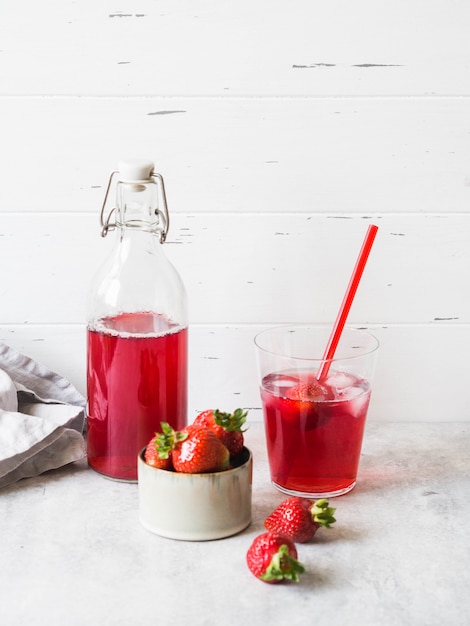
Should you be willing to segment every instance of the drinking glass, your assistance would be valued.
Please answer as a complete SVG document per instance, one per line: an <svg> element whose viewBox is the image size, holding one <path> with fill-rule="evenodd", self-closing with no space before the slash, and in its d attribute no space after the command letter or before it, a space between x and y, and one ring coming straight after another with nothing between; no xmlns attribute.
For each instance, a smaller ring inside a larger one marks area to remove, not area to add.
<svg viewBox="0 0 470 626"><path fill-rule="evenodd" d="M345 327L333 358L325 363L322 357L329 338L330 330L327 326L282 326L268 329L258 334L255 339L267 450L272 484L286 494L313 498L338 496L346 493L355 487L365 424L379 344L376 338L368 332ZM324 375L318 380L317 375L321 364Z"/></svg>

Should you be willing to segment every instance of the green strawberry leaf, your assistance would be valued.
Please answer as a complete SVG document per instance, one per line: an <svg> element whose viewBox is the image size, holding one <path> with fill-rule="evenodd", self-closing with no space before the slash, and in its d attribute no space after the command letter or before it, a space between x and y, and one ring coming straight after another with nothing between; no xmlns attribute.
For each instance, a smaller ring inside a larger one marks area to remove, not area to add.
<svg viewBox="0 0 470 626"><path fill-rule="evenodd" d="M245 432L246 429L242 429L243 424L245 423L248 412L240 408L237 408L233 414L216 410L213 411L214 419L215 423L223 428L229 432Z"/></svg>
<svg viewBox="0 0 470 626"><path fill-rule="evenodd" d="M336 509L329 506L328 500L324 499L320 499L314 503L310 509L310 512L312 516L312 520L321 526L326 528L330 528L332 524L337 521L333 515Z"/></svg>
<svg viewBox="0 0 470 626"><path fill-rule="evenodd" d="M299 582L299 574L304 573L306 568L296 559L289 554L287 545L283 544L273 556L270 563L265 572L260 578L264 581L282 580L284 579L291 580L295 582Z"/></svg>
<svg viewBox="0 0 470 626"><path fill-rule="evenodd" d="M161 428L162 432L157 434L155 438L154 444L159 458L164 459L168 459L169 454L176 444L183 441L188 437L188 433L181 431L175 431L167 422L161 422Z"/></svg>

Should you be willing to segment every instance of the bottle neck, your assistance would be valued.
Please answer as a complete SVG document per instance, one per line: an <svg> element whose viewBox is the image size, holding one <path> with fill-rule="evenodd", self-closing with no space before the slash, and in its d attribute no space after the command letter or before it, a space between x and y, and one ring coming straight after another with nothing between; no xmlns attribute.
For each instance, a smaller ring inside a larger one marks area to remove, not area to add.
<svg viewBox="0 0 470 626"><path fill-rule="evenodd" d="M121 239L126 231L133 232L144 232L157 234L162 232L162 228L158 203L158 190L156 185L152 182L124 183L120 182L117 187L117 195L116 226L121 230Z"/></svg>

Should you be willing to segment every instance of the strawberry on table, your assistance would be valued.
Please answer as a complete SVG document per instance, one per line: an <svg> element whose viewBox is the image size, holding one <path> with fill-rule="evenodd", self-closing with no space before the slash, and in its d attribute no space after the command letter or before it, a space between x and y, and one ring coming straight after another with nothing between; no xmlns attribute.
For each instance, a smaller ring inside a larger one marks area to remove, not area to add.
<svg viewBox="0 0 470 626"><path fill-rule="evenodd" d="M180 431L174 431L168 423L162 423L162 436L163 442L161 448L171 454L173 466L176 472L187 473L202 473L222 471L229 468L229 451L217 437L212 430L204 426L193 424L187 426Z"/></svg>
<svg viewBox="0 0 470 626"><path fill-rule="evenodd" d="M195 419L193 423L205 426L211 429L228 449L232 458L236 456L242 451L244 444L244 431L243 426L246 421L247 412L239 408L232 413L222 412L218 410L206 410L200 413Z"/></svg>
<svg viewBox="0 0 470 626"><path fill-rule="evenodd" d="M297 559L298 555L297 550L293 542L288 538L277 533L267 532L256 537L247 552L246 556L246 560L249 570L259 579L268 583L277 583L283 580L290 580L298 582L300 574L304 572L305 568Z"/></svg>
<svg viewBox="0 0 470 626"><path fill-rule="evenodd" d="M280 533L288 537L294 542L303 543L312 539L319 527L329 528L336 521L333 515L336 509L330 507L327 499L321 499L316 501L293 496L286 499L267 517L264 524L266 529L269 531Z"/></svg>

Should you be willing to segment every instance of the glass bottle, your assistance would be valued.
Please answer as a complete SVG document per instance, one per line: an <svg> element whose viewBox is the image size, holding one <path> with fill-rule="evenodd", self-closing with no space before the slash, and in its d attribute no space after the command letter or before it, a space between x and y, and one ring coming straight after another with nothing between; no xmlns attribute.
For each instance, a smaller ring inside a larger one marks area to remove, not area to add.
<svg viewBox="0 0 470 626"><path fill-rule="evenodd" d="M101 214L102 236L115 229L117 233L114 248L94 279L90 293L87 330L87 453L89 465L95 470L114 479L132 481L137 480L137 454L160 428L160 422L166 421L176 429L184 428L187 420L187 345L188 321L186 291L180 277L161 247L168 231L169 221L163 180L150 161L133 159L120 162L118 171L111 174ZM118 177L116 188L116 207L105 217L106 203L114 175ZM110 220L114 212L114 224Z"/></svg>

